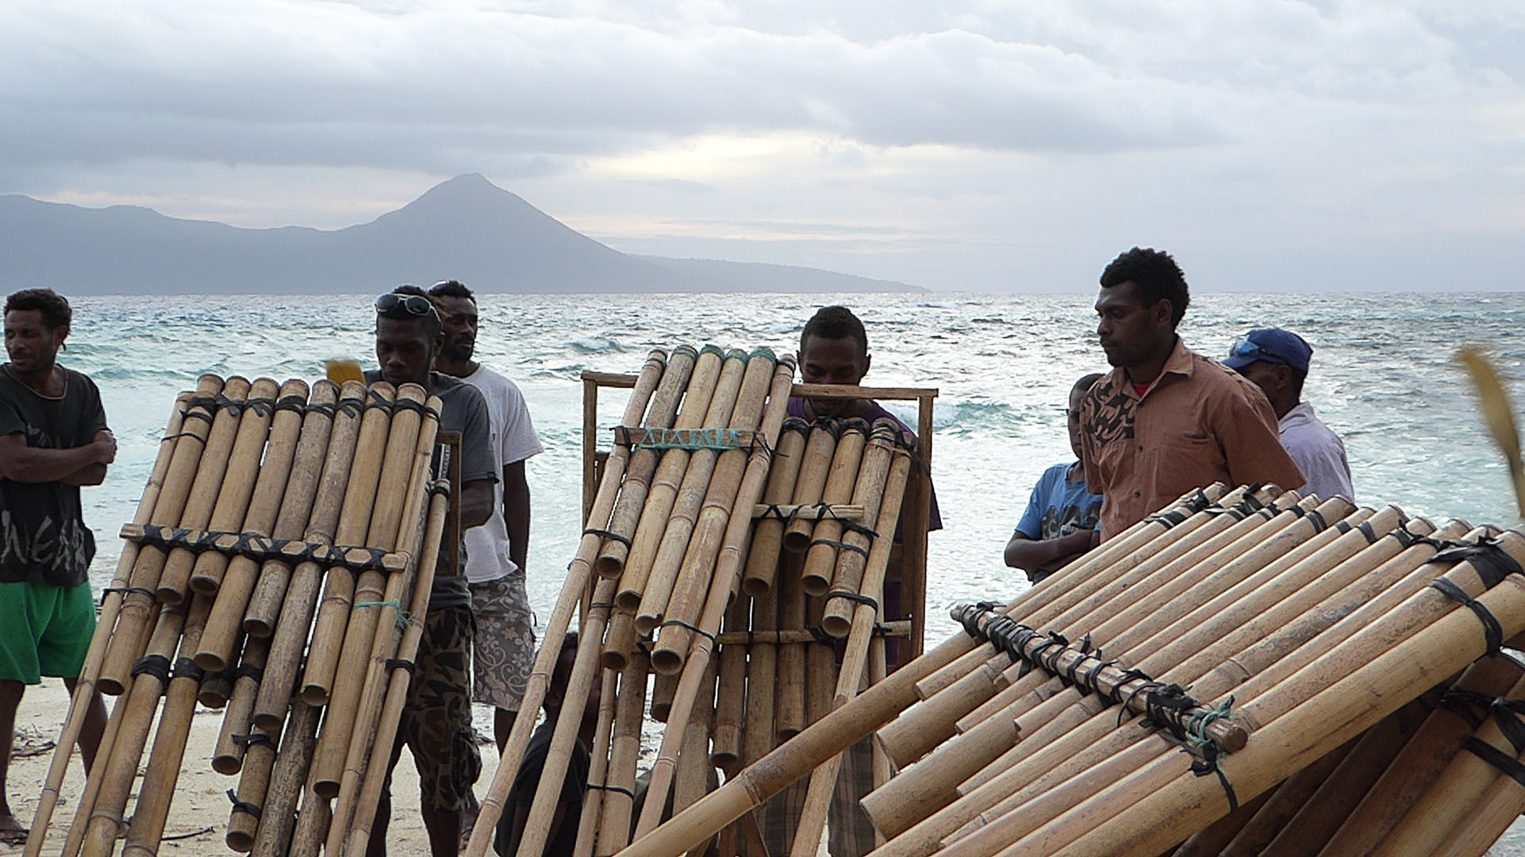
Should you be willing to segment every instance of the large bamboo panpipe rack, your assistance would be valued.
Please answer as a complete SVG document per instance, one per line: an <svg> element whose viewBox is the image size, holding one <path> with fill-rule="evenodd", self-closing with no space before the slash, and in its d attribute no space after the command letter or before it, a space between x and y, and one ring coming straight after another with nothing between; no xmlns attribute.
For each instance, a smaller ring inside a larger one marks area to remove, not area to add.
<svg viewBox="0 0 1525 857"><path fill-rule="evenodd" d="M896 766L895 775L861 802L884 841L874 857L1014 855L1482 855L1525 807L1525 668L1514 649L1525 642L1525 534L1455 521L1438 526L1390 506L1373 510L1259 486L1211 487L1190 495L1117 536L1008 604L960 605L952 614L966 629L731 776L726 784L618 853L632 857L682 854L796 783L821 777L845 747L868 734Z"/></svg>
<svg viewBox="0 0 1525 857"><path fill-rule="evenodd" d="M177 400L135 519L121 530L125 541L26 846L26 854L96 855L157 853L175 792L197 698L224 709L224 724L212 765L223 774L239 774L226 839L233 850L262 854L311 853L327 839L329 853L363 853L386 763L384 754L397 725L450 507L450 487L435 459L455 441L437 437L440 402L415 385L286 382L205 376ZM94 766L67 826L52 823L64 772L92 688L117 696ZM291 690L304 659L310 675L320 653L333 653L318 704L292 699ZM315 831L312 847L291 841L297 810ZM146 765L135 803L130 800L140 765Z"/></svg>
<svg viewBox="0 0 1525 857"><path fill-rule="evenodd" d="M937 391L794 386L794 360L770 352L681 347L652 354L639 377L585 373L585 533L538 653L522 709L539 707L572 616L582 610L580 645L546 763L517 853L526 857L542 850L590 686L601 673L603 685L589 795L581 820L579 855L611 855L659 826L666 805L679 812L702 798L717 770L729 777L850 698L868 676L872 641L898 635L905 651L919 643L923 612L932 399ZM813 425L786 416L791 394L829 397L919 399L918 437L891 420L827 420ZM535 720L518 718L466 851L484 855ZM902 508L907 510L899 584L906 590L907 618L895 622L879 610ZM598 390L634 387L607 454L598 451ZM643 724L665 722L642 808L633 805ZM748 818L721 833L722 850L735 855L749 842L763 854L759 818ZM802 827L801 840L821 841L821 825Z"/></svg>

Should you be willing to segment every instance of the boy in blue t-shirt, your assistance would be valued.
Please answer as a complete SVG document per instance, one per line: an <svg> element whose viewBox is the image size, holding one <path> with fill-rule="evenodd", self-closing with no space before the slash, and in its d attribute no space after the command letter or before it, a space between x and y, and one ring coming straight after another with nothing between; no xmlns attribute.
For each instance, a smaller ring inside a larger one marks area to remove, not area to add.
<svg viewBox="0 0 1525 857"><path fill-rule="evenodd" d="M1059 463L1047 469L1034 487L1027 507L1004 551L1004 559L1007 566L1024 570L1035 585L1097 545L1102 496L1087 493L1083 469L1079 461L1081 450L1079 415L1080 402L1093 384L1104 376L1095 372L1079 379L1069 393L1067 415L1070 443L1077 460L1071 463Z"/></svg>

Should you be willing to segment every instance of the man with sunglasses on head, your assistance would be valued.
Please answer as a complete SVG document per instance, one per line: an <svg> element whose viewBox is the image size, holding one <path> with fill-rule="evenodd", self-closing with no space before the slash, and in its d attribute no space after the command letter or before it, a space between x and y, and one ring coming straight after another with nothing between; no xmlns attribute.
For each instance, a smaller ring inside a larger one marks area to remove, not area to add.
<svg viewBox="0 0 1525 857"><path fill-rule="evenodd" d="M1229 485L1274 484L1284 489L1301 488L1305 478L1278 441L1275 413L1259 388L1228 368L1191 352L1176 333L1190 299L1183 273L1168 252L1133 247L1110 263L1100 276L1101 293L1095 305L1099 341L1113 371L1093 386L1081 405L1082 456L1088 489L1103 496L1101 539L1111 538L1189 491L1220 481Z"/></svg>
<svg viewBox="0 0 1525 857"><path fill-rule="evenodd" d="M1224 364L1255 383L1266 395L1278 419L1279 436L1283 446L1307 478L1305 491L1326 499L1338 495L1354 501L1354 495L1350 469L1345 448L1339 437L1316 416L1311 405L1301 400L1301 392L1308 372L1313 348L1301 337L1279 327L1253 329L1232 346Z"/></svg>
<svg viewBox="0 0 1525 857"><path fill-rule="evenodd" d="M458 852L463 816L471 801L471 789L482 769L471 720L469 654L475 627L466 577L442 566L435 577L409 692L388 767L397 763L403 743L409 747L420 775L422 815L434 857L451 857ZM402 286L376 300L376 355L380 369L365 372L366 383L417 384L441 400L439 431L461 434L460 526L463 531L484 524L492 514L497 468L491 445L490 415L482 393L464 381L432 370L443 341L443 322L431 299L417 286ZM384 856L391 805L389 774L367 851L373 857Z"/></svg>

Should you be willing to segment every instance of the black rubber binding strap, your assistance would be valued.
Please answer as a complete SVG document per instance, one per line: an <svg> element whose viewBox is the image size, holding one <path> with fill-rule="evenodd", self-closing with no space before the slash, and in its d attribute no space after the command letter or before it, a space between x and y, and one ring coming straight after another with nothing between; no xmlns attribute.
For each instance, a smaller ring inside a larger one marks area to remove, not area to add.
<svg viewBox="0 0 1525 857"><path fill-rule="evenodd" d="M879 602L875 599L857 592L853 592L846 590L837 590L826 593L825 599L839 598L870 607L877 611L879 608Z"/></svg>
<svg viewBox="0 0 1525 857"><path fill-rule="evenodd" d="M1502 734L1514 749L1514 756L1475 737L1471 738L1463 745L1466 749L1518 782L1525 786L1525 767L1517 757L1525 751L1525 720L1521 720L1521 714L1525 714L1525 700L1494 699L1489 706L1489 712Z"/></svg>
<svg viewBox="0 0 1525 857"><path fill-rule="evenodd" d="M1204 776L1210 773L1216 775L1227 799L1230 813L1237 810L1239 805L1235 791L1232 785L1218 763L1219 751L1215 744L1207 743L1199 747L1200 754L1187 750L1194 758L1191 767L1191 771L1198 776Z"/></svg>
<svg viewBox="0 0 1525 857"><path fill-rule="evenodd" d="M1503 630L1497 618L1480 602L1473 598L1453 582L1445 578L1440 578L1428 584L1430 587L1459 602L1472 611L1483 625L1488 654L1498 654L1503 643Z"/></svg>
<svg viewBox="0 0 1525 857"><path fill-rule="evenodd" d="M131 672L131 676L149 675L158 679L162 685L168 685L170 674L170 661L167 656L154 654L146 656L134 663Z"/></svg>
<svg viewBox="0 0 1525 857"><path fill-rule="evenodd" d="M628 548L632 546L632 539L623 535L606 529L594 528L588 528L583 531L583 535L595 535L615 541L624 545Z"/></svg>
<svg viewBox="0 0 1525 857"><path fill-rule="evenodd" d="M272 412L275 406L275 400L270 397L255 397L247 399L244 403L244 407L249 410L253 411L256 415L262 417L269 416Z"/></svg>
<svg viewBox="0 0 1525 857"><path fill-rule="evenodd" d="M172 675L174 679L185 678L190 678L199 684L205 676L205 670L195 664L193 659L186 657L180 657L175 660Z"/></svg>
<svg viewBox="0 0 1525 857"><path fill-rule="evenodd" d="M195 419L203 421L210 425L213 421L212 413L207 410L199 408L193 408L185 413L182 418L182 424L184 420ZM205 438L197 438L205 444Z"/></svg>
<svg viewBox="0 0 1525 857"><path fill-rule="evenodd" d="M229 788L226 793L233 807L233 811L244 813L251 815L258 819L262 818L262 808L260 805L239 799L234 789Z"/></svg>
<svg viewBox="0 0 1525 857"><path fill-rule="evenodd" d="M806 629L817 643L829 646L835 647L836 643L836 639L829 634L821 627L817 625L807 626Z"/></svg>
<svg viewBox="0 0 1525 857"><path fill-rule="evenodd" d="M262 681L264 668L246 663L241 663L234 673L236 678L250 678L257 682Z"/></svg>
<svg viewBox="0 0 1525 857"><path fill-rule="evenodd" d="M260 746L260 745L274 747L275 743L271 736L263 732L253 732L246 734L234 734L230 736L230 740L234 743L244 745L245 747Z"/></svg>
<svg viewBox="0 0 1525 857"><path fill-rule="evenodd" d="M810 548L819 545L824 545L841 550L845 550L859 554L866 558L868 555L868 550L857 545L851 544L836 540L823 539L814 539L810 544Z"/></svg>
<svg viewBox="0 0 1525 857"><path fill-rule="evenodd" d="M1306 510L1306 517L1313 522L1315 529L1315 533L1320 533L1329 528L1329 525L1325 516L1316 509Z"/></svg>
<svg viewBox="0 0 1525 857"><path fill-rule="evenodd" d="M1369 521L1364 521L1356 527L1365 537L1369 544L1375 544L1381 537L1375 531Z"/></svg>
<svg viewBox="0 0 1525 857"><path fill-rule="evenodd" d="M1481 726L1486 713L1496 698L1481 693L1453 686L1441 696L1438 706L1459 715L1474 732Z"/></svg>
<svg viewBox="0 0 1525 857"><path fill-rule="evenodd" d="M669 619L661 623L661 627L674 626L685 628L708 639L713 643L716 639L716 635L692 624L683 621L678 619Z"/></svg>
<svg viewBox="0 0 1525 857"><path fill-rule="evenodd" d="M1334 525L1335 529L1342 535L1348 533L1352 530L1352 526L1346 520L1341 520Z"/></svg>
<svg viewBox="0 0 1525 857"><path fill-rule="evenodd" d="M1162 523L1167 530L1185 521L1189 516L1186 510L1178 508L1167 511L1164 511L1148 516L1147 521L1153 523Z"/></svg>
<svg viewBox="0 0 1525 857"><path fill-rule="evenodd" d="M365 407L363 399L348 397L339 400L337 407L340 412L348 416L359 418L361 416Z"/></svg>
<svg viewBox="0 0 1525 857"><path fill-rule="evenodd" d="M375 409L381 409L390 413L394 406L394 402L387 400L378 389L368 388L366 394L364 407L366 410Z"/></svg>
<svg viewBox="0 0 1525 857"><path fill-rule="evenodd" d="M874 529L858 522L844 519L840 521L844 531L864 536L871 542L879 537L879 533Z"/></svg>
<svg viewBox="0 0 1525 857"><path fill-rule="evenodd" d="M305 397L295 394L282 397L274 403L274 411L290 411L300 415L304 414L307 409L307 401ZM320 406L314 406L314 409Z"/></svg>
<svg viewBox="0 0 1525 857"><path fill-rule="evenodd" d="M336 403L331 402L327 403L310 403L305 406L305 413L308 415L316 414L327 418L331 420L335 417L337 411L337 407Z"/></svg>
<svg viewBox="0 0 1525 857"><path fill-rule="evenodd" d="M770 518L774 518L780 521L785 522L791 520L792 515L786 515L783 511L780 505L772 503L763 504L765 507L763 513L758 516L759 520Z"/></svg>
<svg viewBox="0 0 1525 857"><path fill-rule="evenodd" d="M1472 544L1459 545L1442 550L1433 557L1431 561L1465 561L1470 563L1482 579L1486 588L1490 589L1497 585L1510 574L1520 574L1525 571L1517 561L1500 547L1496 540L1488 539Z"/></svg>
<svg viewBox="0 0 1525 857"><path fill-rule="evenodd" d="M1405 550L1414 545L1418 538L1415 534L1400 526L1387 534L1399 542L1400 546Z"/></svg>
<svg viewBox="0 0 1525 857"><path fill-rule="evenodd" d="M187 416L189 416L189 412L198 409L210 412L216 409L218 402L218 397L209 395L198 395L190 397L187 401Z"/></svg>
<svg viewBox="0 0 1525 857"><path fill-rule="evenodd" d="M245 406L245 401L236 401L219 392L215 398L217 408L221 411L225 412L234 417L238 417L242 412Z"/></svg>
<svg viewBox="0 0 1525 857"><path fill-rule="evenodd" d="M384 667L388 672L399 669L406 671L409 675L413 675L417 666L414 661L410 659L398 658L390 658L385 661Z"/></svg>
<svg viewBox="0 0 1525 857"><path fill-rule="evenodd" d="M625 787L599 783L586 783L587 789L594 789L621 794L634 799L635 796L633 791Z"/></svg>
<svg viewBox="0 0 1525 857"><path fill-rule="evenodd" d="M405 410L414 411L424 418L433 418L438 421L440 415L438 411L428 405L426 401L422 402L408 398L402 398L394 402L394 410Z"/></svg>

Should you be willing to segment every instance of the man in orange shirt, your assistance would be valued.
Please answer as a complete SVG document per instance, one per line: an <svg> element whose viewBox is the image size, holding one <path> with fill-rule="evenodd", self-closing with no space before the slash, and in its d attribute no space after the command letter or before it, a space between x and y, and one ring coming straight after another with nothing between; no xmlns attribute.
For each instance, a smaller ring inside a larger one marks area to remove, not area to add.
<svg viewBox="0 0 1525 857"><path fill-rule="evenodd" d="M1256 483L1294 489L1304 485L1304 476L1279 443L1276 416L1263 392L1252 383L1218 363L1190 352L1175 332L1190 300L1184 275L1168 252L1135 248L1120 255L1101 273L1101 293L1096 303L1100 344L1114 370L1095 385L1081 405L1084 468L1089 491L1103 496L1101 539L1111 538L1188 491L1220 481L1233 486Z"/></svg>

